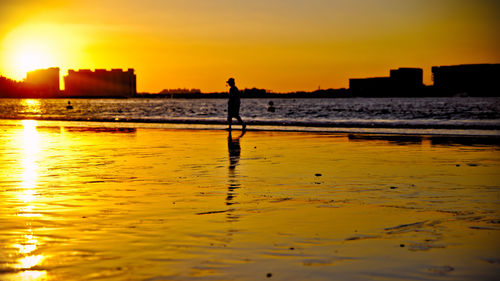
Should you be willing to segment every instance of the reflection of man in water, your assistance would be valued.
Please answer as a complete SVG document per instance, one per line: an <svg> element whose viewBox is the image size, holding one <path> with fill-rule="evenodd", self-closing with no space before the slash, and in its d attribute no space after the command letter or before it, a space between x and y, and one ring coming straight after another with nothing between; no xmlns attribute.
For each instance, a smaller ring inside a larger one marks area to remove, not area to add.
<svg viewBox="0 0 500 281"><path fill-rule="evenodd" d="M239 137L233 139L231 132L229 130L228 139L229 165L229 183L227 196L226 201L226 205L231 205L236 203L233 201L235 194L234 190L240 188L240 184L236 173L235 168L238 164L240 157L241 149L239 140L245 134L244 130Z"/></svg>
<svg viewBox="0 0 500 281"><path fill-rule="evenodd" d="M232 120L233 117L237 119L242 126L242 129L245 130L246 126L246 125L241 118L239 114L240 108L240 93L238 89L235 85L235 81L234 78L229 78L226 83L230 86L229 94L228 107L228 115L227 119L229 128L227 129L231 130Z"/></svg>
<svg viewBox="0 0 500 281"><path fill-rule="evenodd" d="M232 135L231 131L229 131L228 138L228 147L230 164L229 167L230 169L234 169L238 163L240 158L240 153L241 151L239 139L245 134L244 130L239 137L235 138L232 137Z"/></svg>

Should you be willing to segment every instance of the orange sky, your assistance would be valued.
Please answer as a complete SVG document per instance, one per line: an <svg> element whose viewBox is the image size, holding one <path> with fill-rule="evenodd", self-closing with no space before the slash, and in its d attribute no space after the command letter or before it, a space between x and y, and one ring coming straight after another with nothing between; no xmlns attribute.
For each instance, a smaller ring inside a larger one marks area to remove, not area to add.
<svg viewBox="0 0 500 281"><path fill-rule="evenodd" d="M65 1L5 0L0 3L0 75L23 80L26 70L56 66L61 67L61 74L66 75L68 69L91 68L136 68L138 91L157 92L165 88L199 88L203 91L226 91L225 82L228 77L235 77L239 88L256 87L279 91L312 90L319 88L339 88L348 86L348 78L376 76L389 76L389 68L406 67L419 67L424 69L424 83L431 84L430 66L470 63L500 63L500 2L493 0L321 0L141 0L111 0Z"/></svg>

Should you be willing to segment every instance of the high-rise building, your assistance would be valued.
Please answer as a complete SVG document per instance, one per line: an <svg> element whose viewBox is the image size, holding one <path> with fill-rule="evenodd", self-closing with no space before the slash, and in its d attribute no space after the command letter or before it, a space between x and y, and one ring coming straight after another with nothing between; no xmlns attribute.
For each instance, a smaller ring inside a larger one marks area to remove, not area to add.
<svg viewBox="0 0 500 281"><path fill-rule="evenodd" d="M423 70L419 68L401 68L390 70L390 77L378 77L355 79L349 79L349 88L352 93L357 96L375 97L386 96L402 97L419 95L424 87L423 82Z"/></svg>
<svg viewBox="0 0 500 281"><path fill-rule="evenodd" d="M390 76L393 86L397 89L406 90L410 89L411 90L417 90L423 88L423 70L419 68L399 68L390 70Z"/></svg>
<svg viewBox="0 0 500 281"><path fill-rule="evenodd" d="M134 73L134 69L129 68L126 72L121 69L113 69L109 71L102 69L97 69L93 71L86 69L76 71L74 70L69 70L68 75L64 77L65 87L65 94L69 97L133 97L136 93L136 76Z"/></svg>
<svg viewBox="0 0 500 281"><path fill-rule="evenodd" d="M435 90L441 94L464 94L472 96L498 96L500 92L500 64L467 64L469 65L437 66L432 67L432 72Z"/></svg>
<svg viewBox="0 0 500 281"><path fill-rule="evenodd" d="M60 92L60 88L59 75L60 69L56 67L51 68L34 70L27 73L26 78L24 82L26 89L26 94L31 97L55 97L59 96Z"/></svg>

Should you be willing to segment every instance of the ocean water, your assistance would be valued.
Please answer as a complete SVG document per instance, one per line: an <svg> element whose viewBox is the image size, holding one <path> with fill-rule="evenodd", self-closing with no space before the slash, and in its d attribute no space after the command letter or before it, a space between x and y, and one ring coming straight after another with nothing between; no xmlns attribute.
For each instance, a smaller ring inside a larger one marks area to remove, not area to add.
<svg viewBox="0 0 500 281"><path fill-rule="evenodd" d="M312 126L338 126L343 123L353 126L369 125L374 126L418 126L437 127L441 126L470 127L500 127L500 98L455 98L373 98L317 99L242 99L241 115L245 120L255 124L298 124ZM221 123L226 121L227 101L223 99L64 99L0 99L0 118L19 119L28 118L70 120L92 120L111 121L117 119L124 121L131 120L139 122L204 122ZM274 101L275 112L268 111L268 101ZM66 109L67 101L71 101L73 110Z"/></svg>

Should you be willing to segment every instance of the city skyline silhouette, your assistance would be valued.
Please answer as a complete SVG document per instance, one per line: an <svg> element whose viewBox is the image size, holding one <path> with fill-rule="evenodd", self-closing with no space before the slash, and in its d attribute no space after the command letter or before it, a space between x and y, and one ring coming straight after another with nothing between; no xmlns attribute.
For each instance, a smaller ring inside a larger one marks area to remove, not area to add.
<svg viewBox="0 0 500 281"><path fill-rule="evenodd" d="M431 70L433 78L432 85L424 85L423 80L423 69L417 68L400 67L389 71L390 76L355 78L349 78L349 87L338 89L319 89L312 91L297 91L285 93L277 93L269 89L263 89L255 87L242 89L243 98L267 98L276 97L307 98L364 97L430 97L453 96L499 96L500 88L497 82L500 76L500 64L468 64L466 65L432 66ZM170 89L166 86L163 90L157 93L137 92L137 77L133 68L129 68L125 71L121 69L81 69L77 70L69 69L67 75L60 76L60 67L52 67L45 69L39 69L28 72L22 81L16 81L6 77L0 76L0 98L69 98L73 97L100 98L163 97L175 98L219 98L227 96L227 92L217 92L207 93L195 88L191 89L184 88ZM62 77L64 82L64 89L60 86Z"/></svg>

